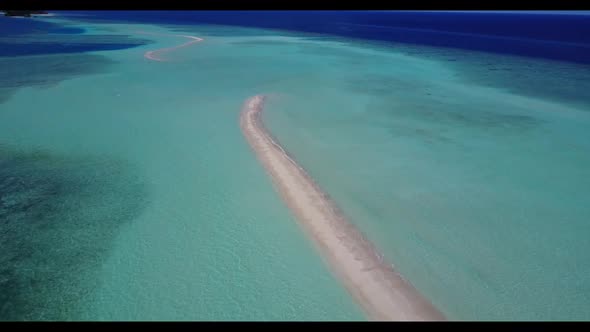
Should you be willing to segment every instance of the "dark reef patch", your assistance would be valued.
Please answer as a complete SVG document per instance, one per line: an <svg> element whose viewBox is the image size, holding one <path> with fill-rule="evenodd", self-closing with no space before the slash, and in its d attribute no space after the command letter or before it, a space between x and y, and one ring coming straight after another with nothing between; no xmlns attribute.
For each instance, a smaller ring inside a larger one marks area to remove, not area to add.
<svg viewBox="0 0 590 332"><path fill-rule="evenodd" d="M460 50L451 48L362 40L347 41L334 38L328 40L355 47L362 46L383 52L389 52L393 51L408 56L416 57L443 63L453 71L455 77L467 83L500 89L518 95L536 98L576 106L583 110L590 110L590 94L586 93L590 88L590 65L547 59L532 58L513 55L489 53L469 50ZM390 58L374 55L362 54L351 50L350 56L357 56L357 62L365 63L368 59L372 64L377 62L396 65ZM300 52L304 54L329 55L338 56L339 50L330 52L324 45L316 49L311 45L305 45ZM351 60L348 64L355 64Z"/></svg>
<svg viewBox="0 0 590 332"><path fill-rule="evenodd" d="M120 161L100 158L75 158L54 156L41 151L33 152L16 151L0 146L0 320L67 320L76 319L82 304L98 283L94 276L107 256L114 239L122 226L133 220L140 214L147 203L146 189L133 166Z"/></svg>
<svg viewBox="0 0 590 332"><path fill-rule="evenodd" d="M410 136L431 142L461 144L452 138L455 132L468 131L475 135L498 135L507 136L511 135L518 136L537 128L543 121L533 116L515 113L503 112L493 105L482 105L472 106L468 103L450 99L442 100L437 97L426 96L419 102L407 100L399 96L392 96L392 98L372 103L367 108L366 112L372 113L369 121L374 121L376 125L388 128L392 136ZM418 124L429 124L426 126Z"/></svg>
<svg viewBox="0 0 590 332"><path fill-rule="evenodd" d="M394 75L380 74L366 74L366 75L355 77L347 80L347 88L357 93L362 93L377 97L387 97L395 94L399 91L412 91L413 93L426 94L432 91L432 85L425 81L407 80L399 78Z"/></svg>
<svg viewBox="0 0 590 332"><path fill-rule="evenodd" d="M276 32L258 29L253 27L236 28L235 26L213 25L200 25L196 27L195 25L162 24L161 26L173 32L185 34L196 35L204 34L204 35L212 37L253 37L276 36Z"/></svg>
<svg viewBox="0 0 590 332"><path fill-rule="evenodd" d="M107 71L115 62L104 56L87 54L65 54L61 55L28 56L0 58L0 103L5 101L18 89L24 87L45 87L54 85L64 80L83 75L97 74Z"/></svg>
<svg viewBox="0 0 590 332"><path fill-rule="evenodd" d="M237 41L230 43L234 45L247 46L254 46L252 47L261 46L285 46L294 45L294 43L289 41L271 40L251 40L247 41Z"/></svg>
<svg viewBox="0 0 590 332"><path fill-rule="evenodd" d="M310 55L314 56L331 57L337 60L339 64L353 66L362 66L380 64L394 64L390 57L364 52L354 48L344 49L332 46L328 46L313 42L300 42L298 48L297 53L307 56ZM337 39L329 40L331 39L325 39L325 40L339 43L344 45L348 44Z"/></svg>
<svg viewBox="0 0 590 332"><path fill-rule="evenodd" d="M512 93L575 106L583 110L590 110L590 70L590 66L547 60L502 57L498 56L493 63L485 64L479 59L470 58L465 61L455 63L457 76L471 83L503 89Z"/></svg>
<svg viewBox="0 0 590 332"><path fill-rule="evenodd" d="M448 96L426 80L422 81L403 79L394 75L382 74L368 74L363 76L353 77L345 81L346 88L355 93L362 93L375 98L366 108L364 112L357 115L352 121L370 121L373 126L386 129L395 137L403 136L415 138L432 143L445 143L461 144L452 138L455 131L471 130L474 135L520 135L536 128L541 124L542 120L527 114L521 114L516 110L504 109L499 105L487 103L479 103L473 99Z"/></svg>
<svg viewBox="0 0 590 332"><path fill-rule="evenodd" d="M404 54L444 62L454 71L456 77L470 84L475 84L504 90L519 95L537 98L545 100L577 106L584 110L590 109L590 95L586 92L590 90L590 65L544 59L530 58L519 56L486 53L474 51L457 50L448 48L435 48L424 46L413 46L401 44L396 44L395 49Z"/></svg>

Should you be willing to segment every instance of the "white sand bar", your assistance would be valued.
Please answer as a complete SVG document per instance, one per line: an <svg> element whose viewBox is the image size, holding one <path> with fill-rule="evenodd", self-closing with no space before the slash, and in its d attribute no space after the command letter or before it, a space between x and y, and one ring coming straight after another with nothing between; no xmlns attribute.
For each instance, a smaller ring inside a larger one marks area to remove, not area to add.
<svg viewBox="0 0 590 332"><path fill-rule="evenodd" d="M246 100L241 114L240 123L243 133L260 161L271 177L276 188L302 227L313 240L332 270L372 320L391 321L437 321L444 320L444 316L411 285L392 269L391 265L384 261L381 255L374 247L352 224L348 222L335 205L304 170L296 163L267 131L262 123L261 114L265 97L260 94Z"/></svg>

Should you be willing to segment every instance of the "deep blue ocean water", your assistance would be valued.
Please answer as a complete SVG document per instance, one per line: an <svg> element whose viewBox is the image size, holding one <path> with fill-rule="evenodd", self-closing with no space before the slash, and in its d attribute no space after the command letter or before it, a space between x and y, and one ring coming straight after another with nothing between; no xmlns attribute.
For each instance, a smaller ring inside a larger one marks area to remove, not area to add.
<svg viewBox="0 0 590 332"><path fill-rule="evenodd" d="M0 16L0 57L51 54L82 53L92 51L125 49L142 45L147 44L147 40L133 37L101 35L79 37L85 31L80 28L73 28L32 18L23 19Z"/></svg>
<svg viewBox="0 0 590 332"><path fill-rule="evenodd" d="M590 64L590 15L560 13L534 14L523 13L447 12L344 11L198 11L136 12L120 11L100 12L96 11L86 18L96 20L113 20L175 24L194 24L198 23L234 25L269 28L335 35L345 37L446 47L543 58ZM88 12L64 12L63 15L88 15Z"/></svg>

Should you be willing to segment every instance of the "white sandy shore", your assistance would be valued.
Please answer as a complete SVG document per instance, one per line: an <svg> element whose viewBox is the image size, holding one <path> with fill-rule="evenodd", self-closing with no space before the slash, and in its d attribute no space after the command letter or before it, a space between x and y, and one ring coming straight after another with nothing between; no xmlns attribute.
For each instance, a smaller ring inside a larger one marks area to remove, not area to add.
<svg viewBox="0 0 590 332"><path fill-rule="evenodd" d="M292 211L302 227L314 241L333 271L343 282L346 288L366 312L370 319L404 321L444 320L444 316L424 298L387 263L373 246L352 224L347 221L328 197L306 173L269 134L262 123L261 115L265 96L257 95L247 100L241 113L240 124L244 134L258 158L266 169L279 193Z"/></svg>

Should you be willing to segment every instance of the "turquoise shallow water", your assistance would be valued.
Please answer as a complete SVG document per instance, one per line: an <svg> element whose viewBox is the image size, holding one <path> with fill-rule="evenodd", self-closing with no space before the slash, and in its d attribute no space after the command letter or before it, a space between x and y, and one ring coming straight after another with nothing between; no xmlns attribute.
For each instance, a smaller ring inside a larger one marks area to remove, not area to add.
<svg viewBox="0 0 590 332"><path fill-rule="evenodd" d="M140 35L155 43L131 49L90 53L76 61L93 63L93 70L80 70L67 77L53 75L49 84L15 90L0 105L0 161L5 165L2 184L12 195L2 197L6 237L2 288L14 290L3 298L2 316L12 319L166 320L361 320L363 315L321 261L279 198L242 136L237 122L242 101L257 93L270 95L265 120L272 132L330 194L355 224L381 248L387 258L451 319L588 319L590 297L588 224L589 136L585 133L590 121L588 105L570 78L588 76L588 68L543 61L399 45L392 47L273 31L209 26L175 27L83 23L87 34L182 33L202 37L206 41L166 54L170 62L153 62L142 58L145 51L184 43L184 38ZM541 94L525 80L560 85L559 92ZM559 75L543 76L523 67L523 61L537 68L560 68ZM519 79L485 70L486 62L508 68ZM56 55L27 58L28 63L60 63Z"/></svg>
<svg viewBox="0 0 590 332"><path fill-rule="evenodd" d="M484 54L466 54L472 62L447 64L441 59L450 51L428 49L429 56L403 56L407 49L393 50L389 56L380 52L364 60L357 55L320 51L335 63L355 61L363 69L334 71L339 79L315 78L313 86L306 86L282 98L276 98L265 115L272 131L335 199L349 216L385 253L400 271L452 319L511 320L536 320L588 319L590 298L587 259L590 209L588 204L590 140L587 131L590 121L589 105L579 98L570 104L555 102L564 95L535 96L533 88L505 82L510 76L477 77L475 67L485 61L506 66L517 75L524 71L530 79L558 85L569 84L568 78L589 74L587 68L578 66L549 79L521 68L524 59L491 56ZM529 60L537 68L568 67L564 64ZM373 46L373 53L383 48ZM361 47L350 50L360 52Z"/></svg>
<svg viewBox="0 0 590 332"><path fill-rule="evenodd" d="M236 75L248 74L248 63L253 63L249 73L263 72L266 53L232 54L232 45L222 39L208 41L179 55L177 62L157 63L142 58L146 50L174 45L185 40L173 37L155 37L158 43L144 47L115 52L101 52L113 62L108 71L69 79L51 87L18 89L0 108L0 138L4 164L9 165L7 176L17 182L31 174L54 180L40 193L30 191L37 185L24 183L18 193L40 198L32 203L33 211L27 216L18 212L28 208L6 203L6 212L13 227L2 231L12 238L11 252L31 251L35 254L15 258L6 256L5 274L14 290L3 302L3 318L10 319L168 320L364 320L360 311L326 268L275 193L269 180L243 138L238 125L238 117L242 101L257 90L257 84L274 79L273 66L258 78L235 80ZM110 26L111 30L123 33L139 29L167 32L151 26ZM21 228L19 222L49 225L32 230ZM75 191L69 196L55 192L54 187ZM122 214L119 206L132 208L132 213ZM245 62L240 65L232 61L239 57ZM44 253L43 248L52 248L51 255ZM65 258L50 262L61 254Z"/></svg>

